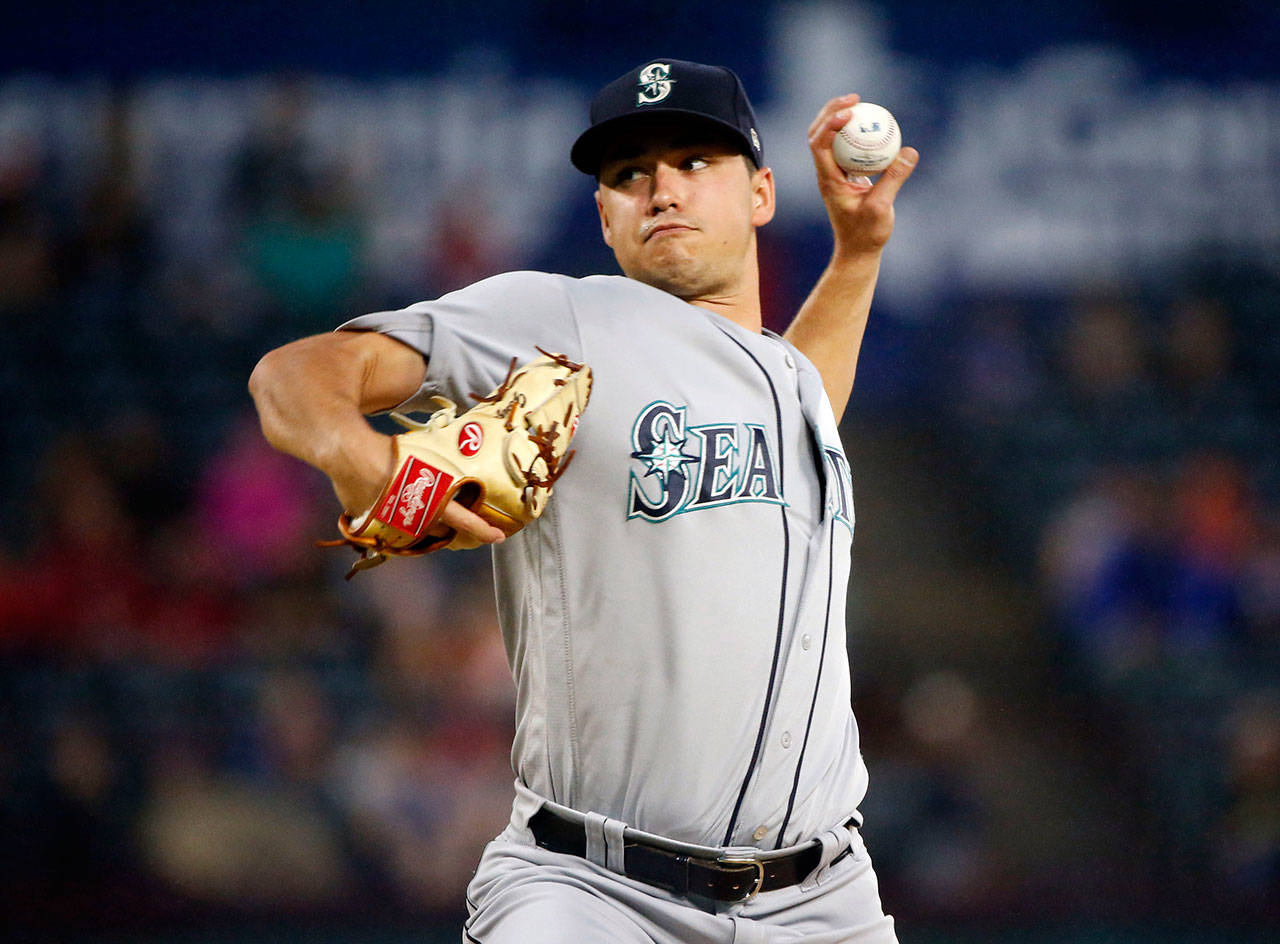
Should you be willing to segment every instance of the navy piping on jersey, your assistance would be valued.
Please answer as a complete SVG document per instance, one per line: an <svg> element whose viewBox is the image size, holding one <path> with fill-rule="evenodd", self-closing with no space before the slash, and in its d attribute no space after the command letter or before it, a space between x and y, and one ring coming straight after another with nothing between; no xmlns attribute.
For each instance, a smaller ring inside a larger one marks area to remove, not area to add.
<svg viewBox="0 0 1280 944"><path fill-rule="evenodd" d="M814 717L818 693L822 679L830 625L830 612L833 584L834 544L834 533L836 521L833 513L829 525L831 532L828 542L829 553L828 568L828 586L822 644L809 714L799 757L797 761L793 783L782 825L779 829L775 849L782 848L783 838L791 816L797 796L802 767Z"/></svg>
<svg viewBox="0 0 1280 944"><path fill-rule="evenodd" d="M785 504L779 506L784 540L782 576L775 645L764 705L752 756L742 783L725 835L722 845L730 846L744 800L761 752L774 690L782 645L785 621L790 550L789 530ZM765 378L774 402L778 441L778 468L779 490L785 497L784 446L783 442L781 405L772 379L765 368L748 348L722 328L718 328L750 358Z"/></svg>
<svg viewBox="0 0 1280 944"><path fill-rule="evenodd" d="M564 802L571 806L581 794L580 785L581 768L579 752L578 715L576 708L576 685L573 668L572 634L570 630L568 592L565 580L566 571L563 559L563 544L556 515L544 516L547 529L553 531L553 544L562 618L561 637L565 676L568 682L566 712L568 719L570 754L570 772L567 783L560 786L565 792ZM547 769L553 799L557 799L554 769L555 765L549 762ZM550 745L550 725L546 732L548 756L551 756Z"/></svg>

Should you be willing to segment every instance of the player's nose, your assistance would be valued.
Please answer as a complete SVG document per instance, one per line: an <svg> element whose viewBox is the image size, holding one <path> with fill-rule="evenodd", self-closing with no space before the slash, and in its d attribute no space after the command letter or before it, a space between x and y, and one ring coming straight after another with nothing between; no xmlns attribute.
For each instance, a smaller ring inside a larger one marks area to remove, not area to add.
<svg viewBox="0 0 1280 944"><path fill-rule="evenodd" d="M659 162L655 167L651 178L650 211L656 213L680 207L682 199L682 178L675 167Z"/></svg>

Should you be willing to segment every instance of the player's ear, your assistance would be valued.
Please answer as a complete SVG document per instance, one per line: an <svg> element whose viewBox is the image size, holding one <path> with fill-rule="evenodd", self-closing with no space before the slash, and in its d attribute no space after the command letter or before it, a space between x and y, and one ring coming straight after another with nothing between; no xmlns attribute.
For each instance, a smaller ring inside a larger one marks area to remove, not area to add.
<svg viewBox="0 0 1280 944"><path fill-rule="evenodd" d="M596 205L600 219L603 240L608 247L612 248L611 234L611 230L606 209L602 200L599 188L596 189L594 196Z"/></svg>
<svg viewBox="0 0 1280 944"><path fill-rule="evenodd" d="M753 226L758 227L767 223L773 218L776 208L776 195L773 175L769 166L752 171L751 182L751 189L752 211L751 222Z"/></svg>

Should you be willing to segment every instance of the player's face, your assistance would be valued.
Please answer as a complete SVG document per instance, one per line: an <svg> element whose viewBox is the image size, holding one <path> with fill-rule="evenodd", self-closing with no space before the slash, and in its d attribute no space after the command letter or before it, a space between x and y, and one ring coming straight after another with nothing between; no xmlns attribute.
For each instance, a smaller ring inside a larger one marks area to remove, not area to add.
<svg viewBox="0 0 1280 944"><path fill-rule="evenodd" d="M699 125L658 120L642 123L612 143L601 166L596 197L604 237L626 275L687 300L710 299L737 293L745 280L755 278L755 229L773 216L774 195L771 171L755 169L734 145Z"/></svg>

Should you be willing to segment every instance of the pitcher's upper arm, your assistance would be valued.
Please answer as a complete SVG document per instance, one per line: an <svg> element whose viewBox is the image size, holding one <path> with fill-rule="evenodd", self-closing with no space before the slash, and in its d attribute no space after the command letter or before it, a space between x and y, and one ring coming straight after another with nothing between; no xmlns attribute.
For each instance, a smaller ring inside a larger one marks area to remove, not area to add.
<svg viewBox="0 0 1280 944"><path fill-rule="evenodd" d="M301 338L268 352L255 367L249 382L250 392L261 408L270 408L280 421L339 404L358 407L361 413L373 413L394 407L413 395L420 387L427 369L423 354L405 344L380 333L368 331L336 331Z"/></svg>
<svg viewBox="0 0 1280 944"><path fill-rule="evenodd" d="M393 408L417 393L425 377L427 364L425 356L407 344L381 332L360 330L340 330L327 335L337 340L339 345L353 351L362 366L360 382L360 408L363 413L370 414Z"/></svg>

